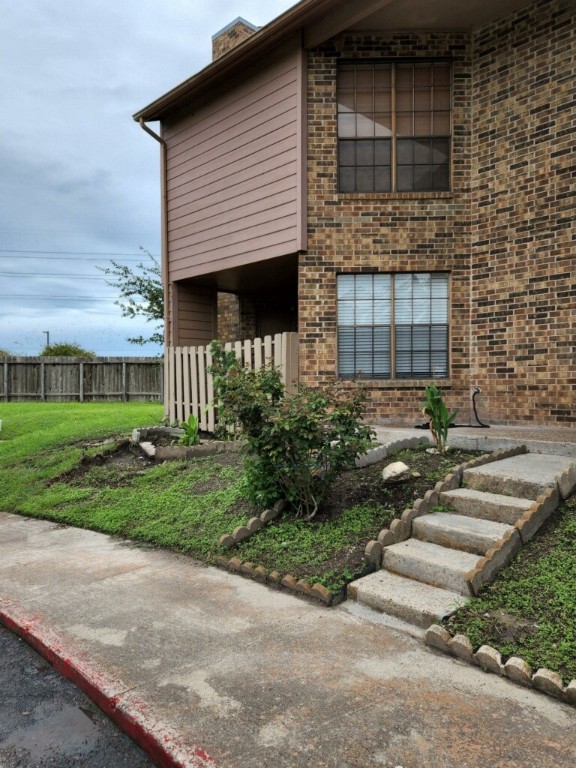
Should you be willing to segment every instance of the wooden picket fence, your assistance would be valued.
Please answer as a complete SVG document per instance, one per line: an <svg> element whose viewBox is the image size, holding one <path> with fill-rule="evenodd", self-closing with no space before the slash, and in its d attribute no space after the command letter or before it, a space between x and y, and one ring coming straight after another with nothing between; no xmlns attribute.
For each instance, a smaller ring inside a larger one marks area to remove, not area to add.
<svg viewBox="0 0 576 768"><path fill-rule="evenodd" d="M209 345L196 347L171 347L166 350L165 364L165 411L171 422L183 423L192 414L198 418L200 429L211 432L215 429L217 422L217 409L215 404L212 377L207 371L212 362ZM271 363L280 369L287 392L292 392L296 389L298 381L298 333L284 333L266 337L233 342L225 344L225 350L234 352L238 360L246 367L257 370Z"/></svg>

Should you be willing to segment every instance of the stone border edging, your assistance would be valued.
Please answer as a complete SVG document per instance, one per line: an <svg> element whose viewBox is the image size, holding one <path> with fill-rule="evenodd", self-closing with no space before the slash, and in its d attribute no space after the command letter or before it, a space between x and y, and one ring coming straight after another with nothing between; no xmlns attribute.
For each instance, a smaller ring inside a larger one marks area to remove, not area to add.
<svg viewBox="0 0 576 768"><path fill-rule="evenodd" d="M474 666L479 666L485 671L503 676L518 684L533 688L573 706L576 706L576 679L571 680L565 687L561 678L557 673L545 668L540 668L534 673L526 662L520 657L512 656L503 664L501 653L489 645L482 645L475 653L469 638L463 634L451 635L446 628L440 625L432 624L426 632L425 639L426 644L448 654L456 657Z"/></svg>
<svg viewBox="0 0 576 768"><path fill-rule="evenodd" d="M424 497L416 500L412 508L405 509L400 518L396 518L390 523L390 528L381 530L377 540L372 540L367 543L365 550L366 560L377 568L381 567L384 548L409 539L412 534L412 524L413 520L429 513L438 505L440 498L440 493L460 487L464 471L476 467L514 456L526 453L527 447L523 445L500 450L470 460L458 466L441 481L437 482L433 489L426 492ZM493 556L486 564L486 568L490 567L494 570L492 562L496 556L495 552ZM497 558L497 562L502 563L503 553ZM508 545L507 551L513 549L513 545ZM514 550L510 557L518 551ZM476 582L481 577L476 576ZM421 438L412 438L418 440Z"/></svg>
<svg viewBox="0 0 576 768"><path fill-rule="evenodd" d="M487 551L484 557L480 559L475 568L466 574L466 579L471 595L477 596L484 585L492 581L494 577L534 535L551 514L559 506L560 496L556 487L550 488L538 497L520 519L514 524L514 530L506 533L498 543Z"/></svg>
<svg viewBox="0 0 576 768"><path fill-rule="evenodd" d="M160 461L169 460L174 460L206 456L228 451L235 452L241 450L245 442L240 440L232 441L213 440L193 446L178 445L166 446L156 446L147 438L156 436L165 437L180 437L186 433L183 429L167 427L153 427L149 428L133 429L131 442L135 444L144 452L147 457Z"/></svg>
<svg viewBox="0 0 576 768"><path fill-rule="evenodd" d="M430 442L426 436L420 437L413 437L396 440L390 443L379 445L358 456L355 461L356 468L362 468L378 462L390 455L399 451L417 447L421 445L430 445Z"/></svg>
<svg viewBox="0 0 576 768"><path fill-rule="evenodd" d="M281 499L276 502L271 509L266 509L257 517L251 517L246 526L237 526L231 534L224 534L220 537L219 544L227 548L231 548L240 542L249 538L268 523L272 520L277 519L286 506L286 502Z"/></svg>
<svg viewBox="0 0 576 768"><path fill-rule="evenodd" d="M253 578L257 581L278 587L284 587L290 591L300 595L305 595L320 601L328 606L335 604L335 600L338 596L331 593L324 585L317 583L311 584L305 579L297 579L290 574L283 575L276 570L270 571L262 566L255 566L250 561L242 562L237 556L230 559L220 555L216 560L217 564L229 571Z"/></svg>

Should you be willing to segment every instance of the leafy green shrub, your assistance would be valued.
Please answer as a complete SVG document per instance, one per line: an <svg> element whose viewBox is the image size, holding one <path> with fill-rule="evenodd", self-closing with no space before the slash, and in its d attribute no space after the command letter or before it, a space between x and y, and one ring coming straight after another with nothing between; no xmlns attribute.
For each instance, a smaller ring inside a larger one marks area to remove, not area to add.
<svg viewBox="0 0 576 768"><path fill-rule="evenodd" d="M224 351L218 342L212 342L211 350L213 359L214 391L219 404L219 420L239 425L247 442L246 473L250 498L256 504L266 506L283 497L308 520L313 518L334 477L342 470L353 466L355 457L365 451L371 436L371 430L360 422L365 406L366 394L362 388L349 390L338 384L313 389L302 387L293 395L286 396L279 371L270 365L256 371L243 368L233 354Z"/></svg>
<svg viewBox="0 0 576 768"><path fill-rule="evenodd" d="M441 453L445 452L446 448L448 429L455 421L457 412L449 412L443 398L441 389L435 385L428 385L425 391L425 400L422 406L422 412L425 417L429 419L430 427L431 432L436 443L437 450Z"/></svg>
<svg viewBox="0 0 576 768"><path fill-rule="evenodd" d="M179 442L180 444L188 446L194 446L200 444L199 429L199 420L194 414L190 414L187 423L185 420L180 426L186 433L180 437Z"/></svg>
<svg viewBox="0 0 576 768"><path fill-rule="evenodd" d="M40 354L43 357L84 357L92 360L96 357L92 351L86 350L74 343L62 342L59 343L48 345L44 348Z"/></svg>

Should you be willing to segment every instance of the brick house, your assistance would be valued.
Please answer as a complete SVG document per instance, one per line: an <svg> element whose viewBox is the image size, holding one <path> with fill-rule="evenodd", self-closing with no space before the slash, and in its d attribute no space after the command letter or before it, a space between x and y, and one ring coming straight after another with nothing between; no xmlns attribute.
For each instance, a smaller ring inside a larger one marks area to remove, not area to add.
<svg viewBox="0 0 576 768"><path fill-rule="evenodd" d="M167 346L203 344L217 336L225 340L298 329L300 380L310 385L337 377L352 382L361 375L370 391L370 416L374 421L417 420L424 387L430 380L441 380L449 403L467 421L472 388L481 387L480 416L494 423L537 423L576 427L576 231L574 220L576 181L576 12L573 0L474 0L464 3L453 0L304 0L260 30L240 18L214 36L214 62L134 116L146 130L148 121L161 122L164 253Z"/></svg>

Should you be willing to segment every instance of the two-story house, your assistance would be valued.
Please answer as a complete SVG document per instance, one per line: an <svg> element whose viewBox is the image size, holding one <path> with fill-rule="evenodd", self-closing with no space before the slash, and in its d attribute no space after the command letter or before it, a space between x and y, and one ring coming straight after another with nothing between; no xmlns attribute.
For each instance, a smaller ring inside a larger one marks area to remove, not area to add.
<svg viewBox="0 0 576 768"><path fill-rule="evenodd" d="M260 30L239 18L214 37L214 62L134 115L146 129L149 121L161 122L166 340L167 346L205 344L213 338L249 337L282 330L299 330L299 379L310 386L337 377L352 382L361 376L370 392L371 419L417 419L425 383L441 380L450 405L467 418L472 388L481 388L481 415L494 423L545 423L576 427L576 233L574 209L576 190L576 12L574 0L303 0Z"/></svg>

